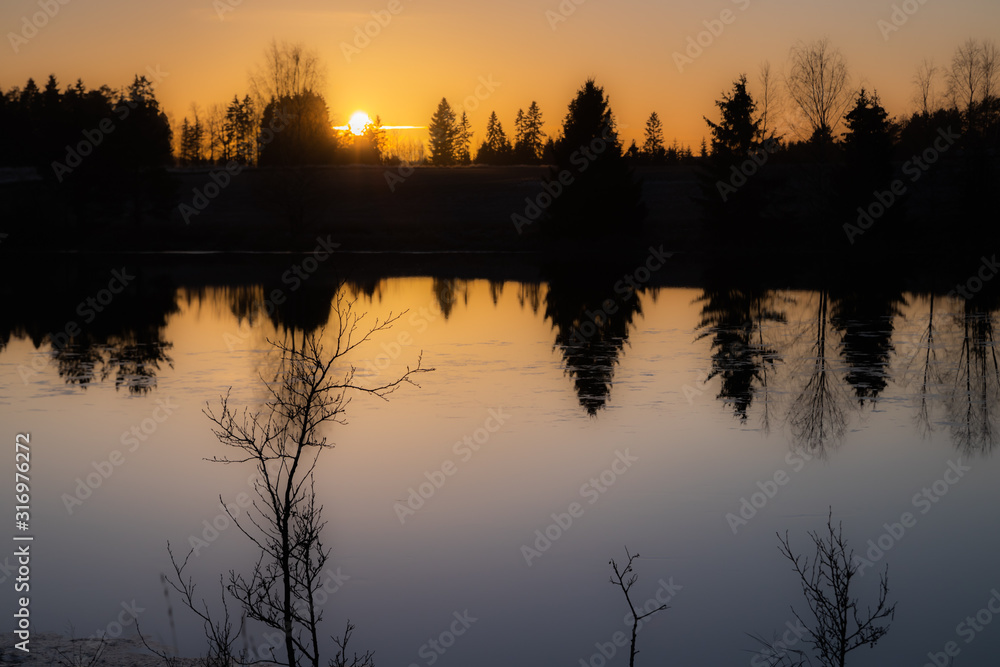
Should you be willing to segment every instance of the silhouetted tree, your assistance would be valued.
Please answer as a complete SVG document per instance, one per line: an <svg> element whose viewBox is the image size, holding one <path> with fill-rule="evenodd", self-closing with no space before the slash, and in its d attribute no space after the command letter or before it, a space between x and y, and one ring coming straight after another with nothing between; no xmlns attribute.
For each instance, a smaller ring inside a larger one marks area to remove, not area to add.
<svg viewBox="0 0 1000 667"><path fill-rule="evenodd" d="M226 143L228 151L223 159L232 160L245 165L253 164L255 160L255 148L257 133L253 120L253 102L247 94L242 101L235 95L226 110L225 122L223 130L226 136Z"/></svg>
<svg viewBox="0 0 1000 667"><path fill-rule="evenodd" d="M193 165L200 164L203 159L203 150L205 134L205 129L197 113L197 109L192 106L193 120L189 121L187 117L183 118L181 129L179 160L182 165Z"/></svg>
<svg viewBox="0 0 1000 667"><path fill-rule="evenodd" d="M815 554L811 560L806 556L796 555L792 550L787 530L784 537L778 534L781 554L790 562L799 579L812 620L803 618L792 608L793 613L808 633L806 641L811 644L818 660L825 667L844 667L849 653L868 644L872 649L888 631L896 604L888 604L888 565L880 575L878 595L873 608L869 606L863 611L859 608L855 584L862 566L873 566L861 562L849 547L842 533L842 524L833 527L831 507L825 536L811 530L808 534L815 547Z"/></svg>
<svg viewBox="0 0 1000 667"><path fill-rule="evenodd" d="M644 619L658 612L669 608L666 604L662 604L658 607L641 613L637 611L630 597L630 589L637 580L637 575L633 573L633 561L641 556L637 553L632 555L626 547L627 564L621 570L614 558L609 561L615 575L610 578L610 583L617 586L622 590L629 608L632 621L629 667L634 667L635 657L638 653L636 646L636 640L640 622Z"/></svg>
<svg viewBox="0 0 1000 667"><path fill-rule="evenodd" d="M756 117L757 105L748 90L746 76L742 74L733 82L732 91L724 93L715 103L722 115L718 124L704 117L712 133L710 161L701 176L704 210L709 223L706 227L706 233L712 236L712 242L722 246L742 243L740 231L747 222L758 218L764 202L760 175L750 179L742 170L742 165L750 161L756 173L760 155L765 154L758 142L760 135L760 120ZM757 161L751 160L754 154L758 155Z"/></svg>
<svg viewBox="0 0 1000 667"><path fill-rule="evenodd" d="M364 129L364 137L368 143L369 148L374 158L374 162L380 164L384 163L388 157L387 150L387 138L380 116L376 115L375 119L367 124Z"/></svg>
<svg viewBox="0 0 1000 667"><path fill-rule="evenodd" d="M634 234L640 227L646 211L641 199L641 187L624 158L609 102L602 88L592 79L588 79L570 103L563 122L562 135L555 143L553 179L558 179L561 174L572 179L560 196L555 197L545 221L545 228L555 237L571 237L619 236Z"/></svg>
<svg viewBox="0 0 1000 667"><path fill-rule="evenodd" d="M642 156L647 160L651 162L661 162L665 159L666 153L663 142L663 135L662 124L656 111L652 112L647 120L645 128L644 141L641 151Z"/></svg>
<svg viewBox="0 0 1000 667"><path fill-rule="evenodd" d="M278 42L274 39L265 49L263 63L258 65L250 76L250 86L257 108L262 109L275 100L292 99L310 92L316 92L322 90L325 78L322 64L317 53L308 49L301 43Z"/></svg>
<svg viewBox="0 0 1000 667"><path fill-rule="evenodd" d="M456 139L459 131L457 126L456 115L445 98L442 99L432 117L428 128L430 136L430 162L434 165L453 165L456 161Z"/></svg>
<svg viewBox="0 0 1000 667"><path fill-rule="evenodd" d="M801 42L792 47L790 53L790 70L786 80L787 92L808 120L812 133L811 141L821 146L829 145L846 107L850 103L851 91L849 85L847 65L840 51L830 46L828 39L824 38L807 44Z"/></svg>
<svg viewBox="0 0 1000 667"><path fill-rule="evenodd" d="M515 125L514 157L517 162L528 164L536 164L541 161L544 147L543 139L545 135L542 129L543 125L542 115L537 102L533 101L526 112L522 112L519 108Z"/></svg>
<svg viewBox="0 0 1000 667"><path fill-rule="evenodd" d="M936 94L934 86L935 81L940 70L931 60L925 59L918 68L914 76L913 81L915 88L914 100L917 104L918 109L918 113L925 116L929 115L936 107Z"/></svg>
<svg viewBox="0 0 1000 667"><path fill-rule="evenodd" d="M706 118L704 119L712 131L712 156L728 163L738 160L743 160L756 145L760 132L760 120L755 118L757 105L747 90L747 79L744 73L734 83L731 93L723 93L722 98L715 103L721 113L721 121L717 124Z"/></svg>
<svg viewBox="0 0 1000 667"><path fill-rule="evenodd" d="M477 152L476 161L483 164L509 164L513 156L513 150L510 142L504 131L500 122L495 112L491 112L486 126L486 138Z"/></svg>
<svg viewBox="0 0 1000 667"><path fill-rule="evenodd" d="M329 164L334 161L337 148L337 139L331 124L326 103L322 96L312 91L308 90L288 98L279 98L269 103L262 114L260 125L252 135L254 142L260 141L260 165L304 165ZM373 161L378 159L373 147ZM244 103L251 103L248 97Z"/></svg>
<svg viewBox="0 0 1000 667"><path fill-rule="evenodd" d="M759 76L760 92L758 96L759 103L758 108L759 113L757 118L759 125L759 140L763 141L769 138L778 139L782 138L776 132L776 118L780 117L782 109L782 97L779 91L777 82L771 70L770 62L766 61L760 65Z"/></svg>
<svg viewBox="0 0 1000 667"><path fill-rule="evenodd" d="M894 139L894 127L890 124L887 113L881 105L876 91L869 94L863 86L859 91L854 107L844 116L847 130L844 134L845 167L842 179L846 203L846 212L854 212L859 205L866 205L877 188L887 188L893 172L892 159ZM885 236L889 222L883 219L878 232Z"/></svg>
<svg viewBox="0 0 1000 667"><path fill-rule="evenodd" d="M455 141L456 159L459 164L467 165L471 163L471 146L473 133L471 127L471 123L468 118L467 112L463 110L462 115L458 122L456 127L457 131Z"/></svg>
<svg viewBox="0 0 1000 667"><path fill-rule="evenodd" d="M314 472L322 450L332 447L322 434L324 425L344 424L345 412L353 395L366 394L383 398L405 383L414 384L413 375L429 370L418 366L383 384L369 385L356 381L353 366L343 371L338 361L399 319L391 316L359 331L360 317L338 290L335 346L331 352L324 348L320 335L303 335L302 341L270 342L281 356L272 377L260 376L267 390L267 402L259 409L231 407L228 393L221 398L218 408L207 407L204 412L213 425L213 433L233 454L210 458L214 462L255 466L254 503L247 513L226 511L237 527L261 552L249 576L230 570L226 591L239 602L246 617L282 633L284 641L284 664L293 667L300 664L321 665L318 635L324 612L315 600L329 551L322 543L322 506L316 503ZM170 554L177 578L175 589L184 590L182 569ZM339 645L346 651L347 635Z"/></svg>

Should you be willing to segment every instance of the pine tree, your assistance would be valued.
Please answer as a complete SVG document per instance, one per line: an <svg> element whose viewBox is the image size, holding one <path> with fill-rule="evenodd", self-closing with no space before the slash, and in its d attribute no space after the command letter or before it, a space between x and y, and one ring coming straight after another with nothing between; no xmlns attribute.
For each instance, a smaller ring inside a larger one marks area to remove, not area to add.
<svg viewBox="0 0 1000 667"><path fill-rule="evenodd" d="M540 109L534 100L526 113L519 109L515 124L515 131L514 154L517 161L529 164L536 164L540 162L543 155L545 134L542 130L543 123Z"/></svg>
<svg viewBox="0 0 1000 667"><path fill-rule="evenodd" d="M755 147L759 132L760 119L755 120L756 103L747 90L747 75L742 75L734 82L732 93L723 93L723 97L715 103L721 112L722 120L717 124L705 118L713 134L712 145L712 154L729 161L744 158Z"/></svg>
<svg viewBox="0 0 1000 667"><path fill-rule="evenodd" d="M471 124L468 118L467 113L463 110L462 116L458 123L455 147L456 149L456 159L458 163L466 165L471 163L471 149L472 135Z"/></svg>
<svg viewBox="0 0 1000 667"><path fill-rule="evenodd" d="M371 149L374 154L376 162L380 164L384 163L387 156L387 140L385 131L382 126L380 116L376 115L375 119L366 126L364 130L364 136L368 141Z"/></svg>
<svg viewBox="0 0 1000 667"><path fill-rule="evenodd" d="M561 138L555 142L553 177L567 170L575 179L547 210L545 229L554 236L603 237L625 236L639 229L646 210L641 200L641 187L625 160L608 99L593 79L588 79L570 102L563 124ZM581 167L581 156L588 161Z"/></svg>
<svg viewBox="0 0 1000 667"><path fill-rule="evenodd" d="M645 130L645 138L642 150L643 157L652 162L661 162L665 156L662 125L657 113L654 111L650 115L646 123Z"/></svg>
<svg viewBox="0 0 1000 667"><path fill-rule="evenodd" d="M430 162L435 165L451 165L456 163L456 140L458 133L458 129L456 121L456 115L445 98L442 99L432 117L428 128L430 135Z"/></svg>
<svg viewBox="0 0 1000 667"><path fill-rule="evenodd" d="M494 110L489 117L486 130L486 137L477 154L477 162L488 164L502 164L510 162L513 150L509 140L503 130L502 126Z"/></svg>

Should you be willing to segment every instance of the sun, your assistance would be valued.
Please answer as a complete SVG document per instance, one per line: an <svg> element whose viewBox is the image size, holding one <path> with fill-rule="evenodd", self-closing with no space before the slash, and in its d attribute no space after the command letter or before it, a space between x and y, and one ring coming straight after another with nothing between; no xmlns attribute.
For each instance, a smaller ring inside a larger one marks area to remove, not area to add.
<svg viewBox="0 0 1000 667"><path fill-rule="evenodd" d="M348 123L348 129L356 136L364 135L366 127L373 122L367 113L359 110L352 115Z"/></svg>

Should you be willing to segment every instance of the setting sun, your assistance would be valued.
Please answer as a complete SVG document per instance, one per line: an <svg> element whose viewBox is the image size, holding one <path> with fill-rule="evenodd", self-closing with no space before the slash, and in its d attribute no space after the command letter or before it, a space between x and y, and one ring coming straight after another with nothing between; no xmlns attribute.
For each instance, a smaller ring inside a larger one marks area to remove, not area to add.
<svg viewBox="0 0 1000 667"><path fill-rule="evenodd" d="M352 134L358 136L363 135L367 126L372 123L371 119L365 111L356 111L351 117L348 123L348 127Z"/></svg>

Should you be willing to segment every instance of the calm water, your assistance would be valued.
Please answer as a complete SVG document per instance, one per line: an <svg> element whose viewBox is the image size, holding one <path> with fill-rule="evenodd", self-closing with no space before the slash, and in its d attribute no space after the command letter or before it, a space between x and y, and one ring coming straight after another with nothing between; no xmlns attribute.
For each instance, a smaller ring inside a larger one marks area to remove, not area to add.
<svg viewBox="0 0 1000 667"><path fill-rule="evenodd" d="M960 647L959 665L993 664L1000 649L1000 618L973 631L962 622L984 609L1000 583L996 510L1000 503L996 435L1000 380L993 329L996 309L939 294L652 287L629 299L609 281L567 276L534 283L403 278L369 281L343 288L371 318L409 311L387 332L349 359L366 381L387 377L418 360L435 369L384 401L360 396L349 406L349 424L327 431L336 448L323 454L318 471L333 565L343 582L324 605L327 635L341 632L346 617L357 623L356 649L372 648L382 665L601 665L598 647L628 628L622 592L608 583L610 558L639 551L633 601L673 597L640 634L638 664L756 665L752 634L780 633L802 603L796 579L777 551L776 531L788 531L797 550L807 552L806 531L823 528L829 506L861 556L873 540L891 548L858 582L862 606L876 593L878 570L888 563L896 619L879 648L852 653L851 665L921 665L952 640ZM224 453L201 410L229 387L241 404L263 400L256 373L275 359L265 339L296 336L327 321L334 292L307 286L270 318L263 307L271 288L251 281L214 287L194 278L162 283L150 278L84 323L78 293L24 296L30 315L5 327L0 363L0 411L7 439L19 430L31 432L35 553L32 587L36 629L90 634L115 622L124 603L139 606L142 628L168 645L173 643L159 574L169 568L166 543L182 554L193 536L207 540L191 564L201 594L216 602L218 574L250 567L255 555L236 528L206 529L220 519L219 496L230 502L247 489L248 468L204 461ZM200 625L172 599L182 654L199 652ZM71 502L79 483L119 452L119 464L81 503ZM454 626L455 614L476 620L440 654L426 644ZM68 319L86 326L74 344L55 350L47 333L62 330ZM915 518L900 537L883 535L907 511ZM574 502L580 507L568 528L554 525ZM627 648L608 662L627 665Z"/></svg>

